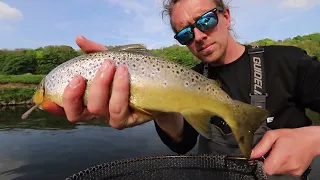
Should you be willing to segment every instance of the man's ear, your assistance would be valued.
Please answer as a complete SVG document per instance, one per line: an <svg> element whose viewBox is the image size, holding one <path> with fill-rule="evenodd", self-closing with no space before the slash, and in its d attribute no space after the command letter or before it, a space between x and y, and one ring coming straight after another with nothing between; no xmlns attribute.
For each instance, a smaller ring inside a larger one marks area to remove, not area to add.
<svg viewBox="0 0 320 180"><path fill-rule="evenodd" d="M231 27L231 16L229 8L225 8L223 14L223 16L226 20L226 25L228 29Z"/></svg>

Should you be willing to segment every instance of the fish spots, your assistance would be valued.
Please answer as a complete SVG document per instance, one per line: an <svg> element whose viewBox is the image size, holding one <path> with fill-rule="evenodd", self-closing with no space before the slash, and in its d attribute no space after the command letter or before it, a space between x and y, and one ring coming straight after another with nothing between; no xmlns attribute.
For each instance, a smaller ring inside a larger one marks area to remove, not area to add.
<svg viewBox="0 0 320 180"><path fill-rule="evenodd" d="M243 134L242 137L241 135L239 139L240 143L243 143L244 145L245 141Z"/></svg>
<svg viewBox="0 0 320 180"><path fill-rule="evenodd" d="M187 81L185 81L184 85L187 87L189 87L189 82Z"/></svg>
<svg viewBox="0 0 320 180"><path fill-rule="evenodd" d="M205 88L206 86L206 92L208 92L212 90L211 88L211 84L206 84Z"/></svg>
<svg viewBox="0 0 320 180"><path fill-rule="evenodd" d="M166 87L168 83L167 82L165 79L162 84L162 85Z"/></svg>

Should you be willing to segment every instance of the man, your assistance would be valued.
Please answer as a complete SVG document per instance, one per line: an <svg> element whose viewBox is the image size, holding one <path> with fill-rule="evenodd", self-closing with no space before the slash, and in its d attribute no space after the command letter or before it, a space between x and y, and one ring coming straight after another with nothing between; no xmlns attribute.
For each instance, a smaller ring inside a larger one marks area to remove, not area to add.
<svg viewBox="0 0 320 180"><path fill-rule="evenodd" d="M265 155L269 152L264 164L267 174L288 174L299 176L306 170L314 157L320 154L320 149L318 145L320 141L319 127L309 126L310 122L304 113L304 108L309 108L320 113L320 63L308 56L300 48L290 47L271 46L266 48L264 52L268 95L266 109L271 110L282 109L274 116L274 120L268 124L268 130L253 150L251 158L258 158ZM172 28L176 33L183 32L175 35L177 40L188 47L193 54L203 62L192 69L203 74L204 64L209 63L208 77L216 79L221 83L223 89L233 98L250 104L250 70L248 50L248 46L244 46L236 42L229 33L231 17L228 7L220 0L178 0L169 2L167 6L171 22ZM117 129L121 129L137 125L135 114L130 114L128 107L129 89L129 75L126 67L122 65L117 68L111 60L106 60L96 75L88 96L88 107L83 107L81 100L85 86L85 80L80 76L75 77L65 89L63 98L64 110L53 104L44 108L55 114L64 114L72 122L84 120L90 120L94 116L108 121L111 126ZM183 118L180 114L170 113L154 112L156 129L163 142L176 152L185 153L193 148L199 135ZM207 153L219 153L219 149L229 149L222 146L227 145L232 152L234 143L231 137L232 133L222 120L216 117L212 117L212 128L214 135L217 139L210 141L200 136L199 145L199 151ZM79 36L76 40L79 47L87 53L105 50L105 47ZM201 16L205 17L199 20L199 26L192 29L194 36L185 28ZM112 97L108 100L110 92L109 87L113 77Z"/></svg>

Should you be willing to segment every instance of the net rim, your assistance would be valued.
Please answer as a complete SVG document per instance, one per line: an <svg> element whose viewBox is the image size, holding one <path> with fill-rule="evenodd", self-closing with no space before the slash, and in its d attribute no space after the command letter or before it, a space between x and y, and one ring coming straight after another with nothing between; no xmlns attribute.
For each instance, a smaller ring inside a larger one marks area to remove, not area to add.
<svg viewBox="0 0 320 180"><path fill-rule="evenodd" d="M165 155L143 156L126 158L117 160L115 160L91 166L72 175L66 178L65 180L69 180L78 179L78 177L81 177L85 175L85 173L91 172L95 172L95 171L108 168L118 164L128 164L135 163L139 161L154 161L163 159L167 159L170 160L175 158L184 159L193 159L191 158L199 159L204 158L219 159L223 161L223 166L227 166L229 160L230 161L242 163L246 163L243 165L249 165L252 169L252 173L253 173L259 170L257 161L258 162L262 160L258 159L253 159L249 160L244 157L236 156L219 155L205 154L167 154ZM223 169L217 167L218 168L213 168L211 169L216 169L223 170ZM167 167L159 167L159 169L162 169ZM224 169L226 171L229 169Z"/></svg>

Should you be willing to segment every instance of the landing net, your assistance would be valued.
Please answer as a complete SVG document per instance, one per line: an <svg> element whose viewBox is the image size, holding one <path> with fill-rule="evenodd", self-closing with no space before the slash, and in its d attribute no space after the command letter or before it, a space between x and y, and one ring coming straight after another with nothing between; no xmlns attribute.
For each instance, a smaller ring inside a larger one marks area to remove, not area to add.
<svg viewBox="0 0 320 180"><path fill-rule="evenodd" d="M208 155L169 155L167 156L157 156L133 158L115 161L94 166L82 171L67 178L66 180L216 180L214 179L223 180L265 180L267 177L263 169L263 163L260 161L250 161L240 158L236 158L224 156Z"/></svg>

